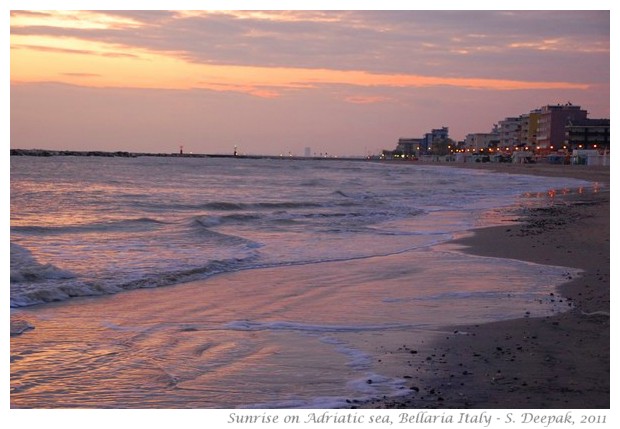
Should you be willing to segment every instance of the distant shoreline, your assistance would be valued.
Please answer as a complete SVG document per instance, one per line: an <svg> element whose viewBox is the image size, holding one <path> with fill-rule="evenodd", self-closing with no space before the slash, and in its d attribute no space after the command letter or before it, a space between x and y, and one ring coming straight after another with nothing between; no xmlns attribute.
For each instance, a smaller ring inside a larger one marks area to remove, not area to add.
<svg viewBox="0 0 620 429"><path fill-rule="evenodd" d="M41 157L64 156L101 157L123 157L127 158L146 157L163 157L186 158L227 158L250 159L284 159L307 160L337 160L358 161L377 160L376 158L356 157L329 157L311 156L267 155L217 154L172 153L152 153L119 151L86 151L64 150L32 149L10 149L10 156L30 156Z"/></svg>
<svg viewBox="0 0 620 429"><path fill-rule="evenodd" d="M577 165L551 164L543 162L528 164L488 162L482 163L470 162L410 160L404 160L382 159L375 156L369 157L334 157L279 155L201 154L189 153L152 153L117 151L84 151L37 149L10 149L10 156L52 157L57 156L98 157L123 157L127 158L148 157L195 158L215 158L299 160L309 161L313 160L330 161L356 161L375 162L404 165L431 165L470 169L481 169L511 174L526 174L542 176L579 178L583 180L600 181L601 176L609 180L610 166L586 165Z"/></svg>

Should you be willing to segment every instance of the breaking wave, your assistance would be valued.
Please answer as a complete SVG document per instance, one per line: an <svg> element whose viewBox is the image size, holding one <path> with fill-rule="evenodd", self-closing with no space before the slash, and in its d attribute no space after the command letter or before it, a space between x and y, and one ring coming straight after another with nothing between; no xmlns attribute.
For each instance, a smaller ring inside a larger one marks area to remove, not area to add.
<svg viewBox="0 0 620 429"><path fill-rule="evenodd" d="M151 229L158 226L166 224L166 222L151 218L143 217L144 218L126 219L116 221L102 222L97 222L79 225L79 224L72 225L50 226L27 225L11 226L11 232L17 233L50 234L81 233L95 233L103 231L139 231Z"/></svg>
<svg viewBox="0 0 620 429"><path fill-rule="evenodd" d="M76 277L71 271L61 269L51 264L42 264L35 260L31 252L27 249L14 243L10 243L10 283L29 282L40 282L49 280L72 279Z"/></svg>
<svg viewBox="0 0 620 429"><path fill-rule="evenodd" d="M95 281L81 278L76 276L66 277L41 276L39 281L33 282L25 277L16 277L14 282L12 272L10 307L21 307L64 300L74 297L96 296L116 293L129 290L167 286L203 279L217 274L239 270L247 266L254 258L250 258L212 261L203 266L195 267L190 269L156 273L131 280L101 279ZM22 283L22 278L26 279L27 284Z"/></svg>

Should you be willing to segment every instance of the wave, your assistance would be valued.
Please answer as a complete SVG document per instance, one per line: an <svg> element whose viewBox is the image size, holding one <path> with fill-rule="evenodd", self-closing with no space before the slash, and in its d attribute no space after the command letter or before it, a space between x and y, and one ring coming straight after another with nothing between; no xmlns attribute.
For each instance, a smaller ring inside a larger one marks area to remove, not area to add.
<svg viewBox="0 0 620 429"><path fill-rule="evenodd" d="M71 271L61 269L51 264L42 264L35 260L31 252L27 249L15 243L10 243L10 283L31 282L40 282L50 280L72 279L76 277Z"/></svg>
<svg viewBox="0 0 620 429"><path fill-rule="evenodd" d="M222 233L215 231L211 228L227 223L232 222L236 223L241 222L253 221L259 218L254 216L233 215L233 216L216 217L206 216L197 216L192 218L190 224L193 229L201 235L202 239L222 247L236 246L240 246L247 249L255 249L262 246L262 244L239 236Z"/></svg>
<svg viewBox="0 0 620 429"><path fill-rule="evenodd" d="M199 227L203 229L208 229L219 225L231 223L238 223L255 222L265 218L257 214L232 214L234 215L216 216L212 216L202 215L193 217L191 223L195 226Z"/></svg>
<svg viewBox="0 0 620 429"><path fill-rule="evenodd" d="M236 210L261 209L289 209L322 207L322 204L318 203L310 202L282 201L280 202L260 202L252 203L232 204L231 207L236 205ZM228 204L220 203L206 203L201 207L216 209L228 209L223 207L227 207Z"/></svg>
<svg viewBox="0 0 620 429"><path fill-rule="evenodd" d="M210 202L194 206L194 208L210 209L220 211L231 211L235 210L240 211L262 209L288 209L311 208L323 207L323 204L314 202L294 201L280 201L278 202L266 202L244 203L216 202Z"/></svg>
<svg viewBox="0 0 620 429"><path fill-rule="evenodd" d="M242 210L246 209L246 205L241 203L221 202L211 202L209 203L205 203L191 206L191 208L209 209L214 210L221 211L225 211Z"/></svg>
<svg viewBox="0 0 620 429"><path fill-rule="evenodd" d="M74 274L69 271L60 269L50 264L44 264L35 263L20 267L17 269L11 269L10 274L10 283L29 282L39 282L52 279L58 280L65 279L72 279L76 277Z"/></svg>
<svg viewBox="0 0 620 429"><path fill-rule="evenodd" d="M131 204L135 207L145 209L155 209L159 212L164 211L176 210L181 211L206 210L227 212L236 211L260 210L273 209L298 209L323 207L323 203L302 201L259 202L247 203L223 201L213 201L194 204L135 201Z"/></svg>
<svg viewBox="0 0 620 429"><path fill-rule="evenodd" d="M54 226L22 225L18 226L11 226L11 232L30 234L54 234L77 233L83 233L107 231L139 231L148 230L167 223L156 219L145 217L140 218L126 219L115 221L101 222L97 222L86 224L81 224Z"/></svg>
<svg viewBox="0 0 620 429"><path fill-rule="evenodd" d="M276 209L285 209L308 208L316 208L324 206L320 203L306 202L264 202L260 203L251 204L250 206L259 208Z"/></svg>
<svg viewBox="0 0 620 429"><path fill-rule="evenodd" d="M70 282L47 278L45 282L22 284L11 284L10 306L13 308L66 300L75 297L97 296L110 294L137 289L163 287L207 278L213 275L240 270L256 258L252 256L244 258L236 258L225 260L211 261L205 265L188 269L171 271L152 274L136 279L119 283L116 279L89 281L78 278L74 276Z"/></svg>

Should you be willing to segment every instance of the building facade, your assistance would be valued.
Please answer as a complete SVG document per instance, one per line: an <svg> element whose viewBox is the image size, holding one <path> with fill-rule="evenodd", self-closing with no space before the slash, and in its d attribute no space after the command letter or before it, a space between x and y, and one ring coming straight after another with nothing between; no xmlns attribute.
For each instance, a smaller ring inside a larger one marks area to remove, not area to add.
<svg viewBox="0 0 620 429"><path fill-rule="evenodd" d="M521 115L521 126L520 145L528 149L536 146L537 142L539 120L540 116L540 109L536 109L528 113Z"/></svg>
<svg viewBox="0 0 620 429"><path fill-rule="evenodd" d="M449 131L448 127L441 127L443 128L433 129L430 133L426 133L424 137L421 140L421 150L425 153L429 153L431 149L433 142L440 140L445 140L449 138Z"/></svg>
<svg viewBox="0 0 620 429"><path fill-rule="evenodd" d="M499 130L499 148L508 150L516 146L520 145L521 141L522 122L521 117L508 117L503 120L499 122L498 126Z"/></svg>
<svg viewBox="0 0 620 429"><path fill-rule="evenodd" d="M402 157L407 158L415 157L419 156L422 140L421 138L399 138L395 153Z"/></svg>
<svg viewBox="0 0 620 429"><path fill-rule="evenodd" d="M601 151L608 151L610 143L610 119L583 119L585 120L569 121L565 128L565 139L563 147L570 151L579 150L586 150L595 149Z"/></svg>
<svg viewBox="0 0 620 429"><path fill-rule="evenodd" d="M469 134L465 137L464 146L464 150L471 152L479 152L479 151L497 147L499 143L499 134L494 132L490 133L473 133Z"/></svg>
<svg viewBox="0 0 620 429"><path fill-rule="evenodd" d="M587 111L580 108L580 106L575 106L570 103L562 105L546 105L541 108L538 123L536 142L536 149L543 152L556 150L563 147L566 139L566 127L569 122L585 121L587 117Z"/></svg>

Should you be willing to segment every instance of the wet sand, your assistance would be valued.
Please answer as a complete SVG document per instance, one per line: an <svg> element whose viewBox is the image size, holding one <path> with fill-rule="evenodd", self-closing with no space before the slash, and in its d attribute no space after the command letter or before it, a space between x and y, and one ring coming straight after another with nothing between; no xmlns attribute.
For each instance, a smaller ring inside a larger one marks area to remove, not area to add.
<svg viewBox="0 0 620 429"><path fill-rule="evenodd" d="M433 344L430 353L414 354L414 342L387 352L391 355L400 355L402 373L408 380L412 394L406 397L373 402L365 407L376 408L562 409L610 408L610 204L609 186L597 193L573 194L567 198L558 198L552 207L526 210L518 217L521 224L480 229L470 236L452 242L473 254L523 260L542 264L575 267L585 271L562 285L552 299L567 301L573 310L553 316L534 318L526 314L520 319L470 326L454 326L447 329L448 334ZM466 165L465 168L484 168L511 173L574 177L606 184L610 183L609 167L533 165L488 165Z"/></svg>

